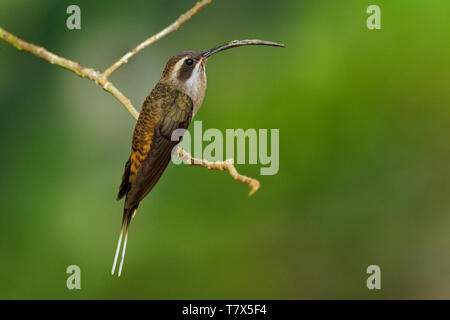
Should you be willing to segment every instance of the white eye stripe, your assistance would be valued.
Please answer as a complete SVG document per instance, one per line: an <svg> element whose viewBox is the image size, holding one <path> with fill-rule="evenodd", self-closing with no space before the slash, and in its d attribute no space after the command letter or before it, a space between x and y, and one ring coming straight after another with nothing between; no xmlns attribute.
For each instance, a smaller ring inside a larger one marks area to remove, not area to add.
<svg viewBox="0 0 450 320"><path fill-rule="evenodd" d="M171 77L176 78L178 73L178 69L179 71L180 69L184 63L184 61L187 59L179 59L181 60L177 61L175 65L172 69Z"/></svg>

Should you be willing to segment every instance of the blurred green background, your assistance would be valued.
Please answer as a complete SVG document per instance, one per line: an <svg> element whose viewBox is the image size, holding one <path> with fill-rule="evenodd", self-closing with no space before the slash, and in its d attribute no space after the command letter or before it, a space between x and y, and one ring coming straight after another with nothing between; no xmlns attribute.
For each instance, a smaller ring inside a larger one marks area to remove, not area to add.
<svg viewBox="0 0 450 320"><path fill-rule="evenodd" d="M123 276L118 279L110 274L124 203L115 201L135 122L113 97L91 82L0 42L0 204L0 299L93 298L208 299L450 298L450 42L450 1L407 0L387 1L261 1L216 0L174 33L140 53L112 76L112 80L138 109L159 78L169 56L186 49L206 49L234 39L258 38L286 43L287 49L253 47L239 48L216 56L207 63L208 89L204 103L195 120L203 120L203 128L280 128L280 170L276 176L259 176L259 165L239 165L241 173L259 178L263 187L249 199L247 186L233 181L227 173L171 164L157 186L142 203L131 227ZM192 6L195 1L68 1L0 0L0 26L22 38L86 66L102 70L147 37L159 31ZM366 267L372 264L381 266L382 291L369 291L366 287ZM81 7L81 31L66 29L66 6L76 3ZM372 4L380 5L382 30L366 29L366 8ZM81 266L81 290L66 289L66 267L73 264Z"/></svg>

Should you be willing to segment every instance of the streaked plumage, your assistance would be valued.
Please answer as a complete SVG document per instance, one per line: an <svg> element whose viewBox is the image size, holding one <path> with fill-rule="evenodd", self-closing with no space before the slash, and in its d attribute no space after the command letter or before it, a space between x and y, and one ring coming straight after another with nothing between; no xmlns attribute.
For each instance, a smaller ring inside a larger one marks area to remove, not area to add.
<svg viewBox="0 0 450 320"><path fill-rule="evenodd" d="M116 251L112 272L114 273L121 245L123 232L125 227L125 239L118 273L120 277L124 259L130 222L142 200L151 191L163 174L171 158L171 153L179 141L171 141L172 133L178 129L187 129L192 119L202 104L206 88L205 63L209 57L220 51L243 45L260 45L283 46L275 43L256 40L245 40L241 41L234 41L222 46L205 51L184 51L170 58L165 67L161 78L144 102L135 128L132 140L131 154L126 164L117 199L125 198L122 226Z"/></svg>
<svg viewBox="0 0 450 320"><path fill-rule="evenodd" d="M193 108L193 103L191 98L179 90L162 83L158 83L147 98L143 106L133 134L131 155L125 166L125 172L122 179L122 183L119 190L118 199L126 195L125 208L131 210L138 205L141 200L149 193L163 173L170 160L172 149L179 143L171 140L172 133L177 129L187 129L192 118Z"/></svg>

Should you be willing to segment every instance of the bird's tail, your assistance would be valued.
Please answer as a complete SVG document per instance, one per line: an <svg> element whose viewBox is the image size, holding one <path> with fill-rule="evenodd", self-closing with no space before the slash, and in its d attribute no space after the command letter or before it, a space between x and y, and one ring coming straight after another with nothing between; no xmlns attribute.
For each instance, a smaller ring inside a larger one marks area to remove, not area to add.
<svg viewBox="0 0 450 320"><path fill-rule="evenodd" d="M119 266L118 275L120 277L123 265L126 249L128 234L130 223L132 218L136 213L136 212L138 205L136 205L136 206L130 209L131 208L124 208L124 210L121 228L117 248L115 254L114 261L112 269L112 275L114 275L117 263L117 261L119 253L121 246L124 229L125 229L125 235L122 253L121 261Z"/></svg>

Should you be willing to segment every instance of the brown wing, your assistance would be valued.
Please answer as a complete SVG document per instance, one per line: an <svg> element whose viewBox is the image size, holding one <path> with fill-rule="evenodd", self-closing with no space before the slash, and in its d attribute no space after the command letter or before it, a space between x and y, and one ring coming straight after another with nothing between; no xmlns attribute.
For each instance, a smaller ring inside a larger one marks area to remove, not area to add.
<svg viewBox="0 0 450 320"><path fill-rule="evenodd" d="M126 180L125 186L121 186L118 196L126 194L125 208L128 208L136 205L149 193L158 181L168 164L171 158L171 152L178 143L178 141L171 141L171 137L174 130L179 129L187 129L192 118L193 103L190 97L178 90L163 84L158 84L146 100L143 107L134 133L132 147L132 153L125 169L124 178L129 170L128 179L124 179L122 183Z"/></svg>

